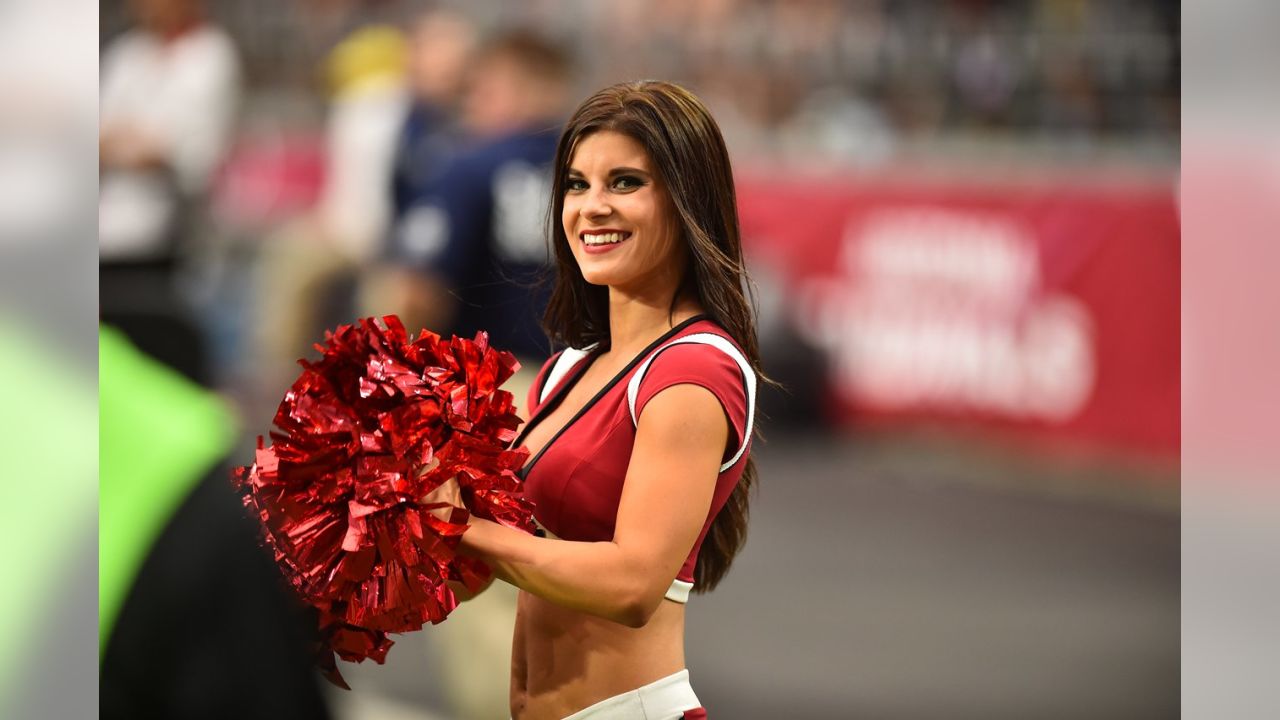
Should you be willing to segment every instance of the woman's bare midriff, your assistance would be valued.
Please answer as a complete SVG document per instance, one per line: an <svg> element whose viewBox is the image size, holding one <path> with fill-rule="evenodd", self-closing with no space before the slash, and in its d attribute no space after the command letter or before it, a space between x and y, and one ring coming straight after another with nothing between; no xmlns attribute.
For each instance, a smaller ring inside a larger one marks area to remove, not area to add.
<svg viewBox="0 0 1280 720"><path fill-rule="evenodd" d="M512 718L516 720L559 720L600 701L640 687L684 669L684 604L663 600L644 627L632 628L593 615L569 610L523 591L519 593L514 634L510 696ZM633 355L602 352L568 391L564 401L530 430L524 444L531 459L626 363Z"/></svg>
<svg viewBox="0 0 1280 720"><path fill-rule="evenodd" d="M514 720L558 720L602 700L640 687L684 669L684 604L663 600L645 627L632 628L601 618L566 609L522 591L519 595L513 646L511 690L511 713Z"/></svg>

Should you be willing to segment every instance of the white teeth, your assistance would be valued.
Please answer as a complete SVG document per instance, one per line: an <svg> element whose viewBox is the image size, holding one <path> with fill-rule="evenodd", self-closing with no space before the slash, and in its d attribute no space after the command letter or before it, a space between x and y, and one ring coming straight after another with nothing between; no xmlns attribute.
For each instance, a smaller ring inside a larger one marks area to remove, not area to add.
<svg viewBox="0 0 1280 720"><path fill-rule="evenodd" d="M589 245L596 245L611 244L621 242L626 236L621 233L607 233L603 234L584 234L583 237L584 242Z"/></svg>

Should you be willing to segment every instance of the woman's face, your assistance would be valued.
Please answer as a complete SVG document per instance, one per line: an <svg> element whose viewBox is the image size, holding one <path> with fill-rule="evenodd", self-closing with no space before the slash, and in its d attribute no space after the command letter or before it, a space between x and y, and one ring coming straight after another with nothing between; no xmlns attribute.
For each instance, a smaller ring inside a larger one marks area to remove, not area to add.
<svg viewBox="0 0 1280 720"><path fill-rule="evenodd" d="M672 201L645 149L630 136L612 131L598 131L580 139L570 160L564 195L562 222L566 238L585 280L593 285L606 285L635 294L666 296L679 284L684 252L679 239L679 225Z"/></svg>

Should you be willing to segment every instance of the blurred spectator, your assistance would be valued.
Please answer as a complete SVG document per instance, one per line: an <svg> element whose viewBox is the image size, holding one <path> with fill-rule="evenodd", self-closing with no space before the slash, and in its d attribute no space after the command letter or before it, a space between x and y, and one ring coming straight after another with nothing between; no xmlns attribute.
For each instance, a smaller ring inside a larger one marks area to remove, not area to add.
<svg viewBox="0 0 1280 720"><path fill-rule="evenodd" d="M412 21L408 65L411 106L401 126L394 159L392 210L393 224L401 220L412 203L421 195L426 184L439 172L460 138L461 132L457 122L466 69L473 55L476 36L476 29L465 15L446 10L433 10L421 14Z"/></svg>
<svg viewBox="0 0 1280 720"><path fill-rule="evenodd" d="M336 46L325 63L326 80L331 94L326 139L327 174L317 211L319 242L353 260L362 261L371 256L386 226L390 205L386 191L395 145L396 129L407 102L405 90L408 44L400 28L376 25L356 29Z"/></svg>
<svg viewBox="0 0 1280 720"><path fill-rule="evenodd" d="M526 358L543 358L549 353L539 322L545 296L534 286L550 258L544 240L544 219L552 161L567 90L567 59L558 48L530 33L516 32L501 36L487 45L475 62L463 106L462 125L468 137L466 145L416 189L417 193L390 234L388 251L391 267L377 280L387 312L395 308L411 326L471 336L480 329L489 331L494 344Z"/></svg>
<svg viewBox="0 0 1280 720"><path fill-rule="evenodd" d="M202 0L133 0L130 5L138 25L105 48L101 60L99 155L101 168L99 219L100 254L104 262L171 260L176 247L184 204L199 200L217 163L227 147L240 92L239 63L234 45L224 32L206 19Z"/></svg>
<svg viewBox="0 0 1280 720"><path fill-rule="evenodd" d="M189 229L201 215L206 187L229 142L240 93L240 71L236 50L226 34L207 20L202 0L135 0L129 4L137 24L104 49L101 60L99 162L100 316L124 330L149 352L170 360L198 382L209 380L199 332L172 285L173 270Z"/></svg>

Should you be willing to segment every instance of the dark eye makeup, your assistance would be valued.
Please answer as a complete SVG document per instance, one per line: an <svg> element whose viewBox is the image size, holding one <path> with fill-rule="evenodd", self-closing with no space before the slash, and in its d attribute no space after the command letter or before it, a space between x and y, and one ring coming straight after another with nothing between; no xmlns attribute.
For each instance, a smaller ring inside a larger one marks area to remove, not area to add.
<svg viewBox="0 0 1280 720"><path fill-rule="evenodd" d="M620 174L611 179L611 188L620 191L630 191L642 187L647 184L645 179L637 175L627 174ZM565 192L575 192L587 190L590 186L583 177L575 175L568 178L564 186Z"/></svg>
<svg viewBox="0 0 1280 720"><path fill-rule="evenodd" d="M630 175L622 175L615 178L613 183L616 188L628 190L640 187L645 184L641 178Z"/></svg>

